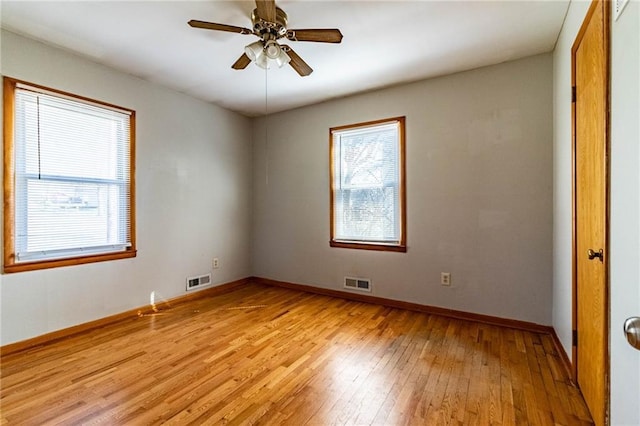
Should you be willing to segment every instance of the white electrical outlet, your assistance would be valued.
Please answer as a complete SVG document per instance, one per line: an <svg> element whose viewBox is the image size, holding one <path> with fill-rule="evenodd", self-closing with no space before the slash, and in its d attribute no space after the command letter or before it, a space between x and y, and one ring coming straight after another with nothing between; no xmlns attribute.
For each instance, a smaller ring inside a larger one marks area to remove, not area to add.
<svg viewBox="0 0 640 426"><path fill-rule="evenodd" d="M218 269L220 267L219 263L219 259L217 258L213 258L212 265L213 269Z"/></svg>
<svg viewBox="0 0 640 426"><path fill-rule="evenodd" d="M441 285L446 286L450 286L451 284L451 274L447 272L442 272L441 275Z"/></svg>

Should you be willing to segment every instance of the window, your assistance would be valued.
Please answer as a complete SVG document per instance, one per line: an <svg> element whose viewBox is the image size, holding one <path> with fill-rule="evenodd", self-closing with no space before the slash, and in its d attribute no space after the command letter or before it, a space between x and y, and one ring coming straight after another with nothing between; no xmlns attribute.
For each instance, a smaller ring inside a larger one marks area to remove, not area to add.
<svg viewBox="0 0 640 426"><path fill-rule="evenodd" d="M330 160L331 168L330 211L331 247L337 247L406 252L406 226L405 153L405 117L388 119L339 127L330 129Z"/></svg>
<svg viewBox="0 0 640 426"><path fill-rule="evenodd" d="M4 272L14 272L131 257L136 256L134 231L134 181L133 176L135 117L134 111L4 77Z"/></svg>

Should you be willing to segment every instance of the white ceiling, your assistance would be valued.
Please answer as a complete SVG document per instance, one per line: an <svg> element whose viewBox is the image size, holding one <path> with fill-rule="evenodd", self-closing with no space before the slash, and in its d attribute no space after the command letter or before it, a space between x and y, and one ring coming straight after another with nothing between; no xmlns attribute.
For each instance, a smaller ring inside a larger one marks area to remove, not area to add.
<svg viewBox="0 0 640 426"><path fill-rule="evenodd" d="M345 36L341 44L288 42L315 71L309 76L302 78L290 67L279 69L275 67L266 72L253 64L240 71L232 70L231 65L243 52L244 46L256 40L255 36L190 28L186 21L194 19L251 28L250 15L255 5L252 1L25 1L1 1L1 24L3 28L77 53L95 61L249 116L258 116L374 89L475 68L551 51L559 34L570 1L328 1L282 0L276 2L289 16L288 28L339 28Z"/></svg>

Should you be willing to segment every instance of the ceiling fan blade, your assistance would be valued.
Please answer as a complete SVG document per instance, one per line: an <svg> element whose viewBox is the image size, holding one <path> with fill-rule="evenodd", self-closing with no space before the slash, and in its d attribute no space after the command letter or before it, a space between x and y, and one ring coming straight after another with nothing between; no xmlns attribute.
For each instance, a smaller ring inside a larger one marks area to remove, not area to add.
<svg viewBox="0 0 640 426"><path fill-rule="evenodd" d="M275 0L255 0L257 9L257 15L265 21L275 23L276 21L276 9Z"/></svg>
<svg viewBox="0 0 640 426"><path fill-rule="evenodd" d="M238 59L232 66L233 69L239 70L244 69L251 63L251 59L245 54L241 55Z"/></svg>
<svg viewBox="0 0 640 426"><path fill-rule="evenodd" d="M254 34L250 29L230 25L214 23L196 20L190 20L188 23L191 27L204 29L215 30L245 34Z"/></svg>
<svg viewBox="0 0 640 426"><path fill-rule="evenodd" d="M341 43L343 36L339 29L299 29L295 30L288 30L286 37L292 41L309 41L314 42L337 43Z"/></svg>
<svg viewBox="0 0 640 426"><path fill-rule="evenodd" d="M311 74L313 70L296 52L287 45L282 45L282 46L291 59L289 63L294 70L301 76L307 76Z"/></svg>

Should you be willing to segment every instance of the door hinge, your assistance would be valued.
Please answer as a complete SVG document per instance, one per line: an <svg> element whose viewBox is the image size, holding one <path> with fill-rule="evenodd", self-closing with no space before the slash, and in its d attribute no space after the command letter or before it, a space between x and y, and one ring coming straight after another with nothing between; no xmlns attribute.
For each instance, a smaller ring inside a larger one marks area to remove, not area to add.
<svg viewBox="0 0 640 426"><path fill-rule="evenodd" d="M572 103L575 103L576 101L576 86L572 86Z"/></svg>
<svg viewBox="0 0 640 426"><path fill-rule="evenodd" d="M578 339L578 335L577 328L576 330L572 330L572 346L577 346Z"/></svg>

